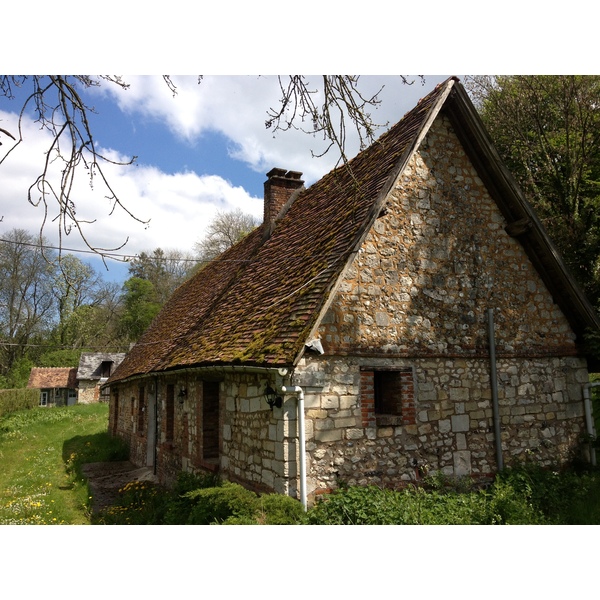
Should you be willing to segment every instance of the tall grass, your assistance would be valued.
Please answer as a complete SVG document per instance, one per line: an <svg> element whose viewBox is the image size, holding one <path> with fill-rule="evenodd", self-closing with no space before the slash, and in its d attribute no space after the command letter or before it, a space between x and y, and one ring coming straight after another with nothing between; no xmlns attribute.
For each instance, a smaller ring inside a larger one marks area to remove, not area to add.
<svg viewBox="0 0 600 600"><path fill-rule="evenodd" d="M0 524L90 524L90 499L87 484L81 473L81 465L85 463L126 457L122 446L107 434L108 407L105 403L51 408L34 408L30 410L14 412L0 420Z"/></svg>

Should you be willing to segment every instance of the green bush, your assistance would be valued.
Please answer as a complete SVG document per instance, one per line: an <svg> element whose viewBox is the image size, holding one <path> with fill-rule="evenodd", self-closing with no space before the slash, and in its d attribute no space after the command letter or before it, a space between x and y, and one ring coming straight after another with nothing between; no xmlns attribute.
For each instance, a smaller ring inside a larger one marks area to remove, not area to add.
<svg viewBox="0 0 600 600"><path fill-rule="evenodd" d="M40 397L40 392L36 389L31 389L24 388L20 389L16 389L0 390L0 418L8 414L21 410L31 409L39 405Z"/></svg>
<svg viewBox="0 0 600 600"><path fill-rule="evenodd" d="M372 486L365 487L350 487L338 490L320 500L307 514L309 524L358 525L396 524L404 523L415 524L419 522L418 516L421 512L420 501L424 494L411 494L414 498L415 502L407 502L410 492L397 492Z"/></svg>
<svg viewBox="0 0 600 600"><path fill-rule="evenodd" d="M258 513L255 517L255 523L270 525L291 525L302 524L306 522L306 516L302 504L297 500L288 496L277 494L266 494L259 497L258 506Z"/></svg>
<svg viewBox="0 0 600 600"><path fill-rule="evenodd" d="M305 513L300 502L287 496L275 494L257 495L237 484L219 481L214 475L199 476L181 474L173 490L128 487L120 508L114 509L106 522L125 523L276 525L310 524L325 525L372 525L407 524L411 525L492 524L600 524L600 474L596 471L581 474L573 471L557 472L531 465L505 469L487 489L476 489L469 482L440 477L431 479L427 487L411 487L397 492L372 486L343 488L323 497Z"/></svg>
<svg viewBox="0 0 600 600"><path fill-rule="evenodd" d="M188 523L191 512L197 502L195 497L189 496L189 492L197 490L220 486L221 484L219 477L213 474L199 475L195 475L181 471L170 495L164 521L167 525L182 525Z"/></svg>
<svg viewBox="0 0 600 600"><path fill-rule="evenodd" d="M195 501L195 505L192 509L187 524L200 525L215 524L232 523L249 520L253 518L257 510L258 499L257 495L238 484L225 481L220 485L222 486L196 490L187 493L185 496Z"/></svg>

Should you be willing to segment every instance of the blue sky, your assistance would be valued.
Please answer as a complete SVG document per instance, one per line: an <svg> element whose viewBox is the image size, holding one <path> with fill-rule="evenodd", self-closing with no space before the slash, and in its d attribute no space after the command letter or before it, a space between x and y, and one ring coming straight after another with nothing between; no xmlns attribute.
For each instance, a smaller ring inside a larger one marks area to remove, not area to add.
<svg viewBox="0 0 600 600"><path fill-rule="evenodd" d="M79 216L96 222L83 230L92 245L113 249L128 241L117 253L133 255L159 247L191 252L218 211L225 212L238 208L257 217L262 216L262 195L266 172L275 166L301 171L308 186L333 168L338 156L333 150L320 159L312 156L325 148L322 139L297 131L274 133L264 127L267 111L279 101L278 81L276 76L205 76L199 85L197 76L172 76L178 91L174 97L160 76L134 76L123 76L130 86L127 91L108 83L84 91L85 101L97 111L90 118L97 146L110 157L121 160L138 157L134 165L127 167L106 166L105 171L124 204L141 220L151 220L147 226L117 210L109 217L110 207L98 179L91 191L86 173L82 170L74 192ZM24 140L0 166L0 216L0 235L16 227L37 233L43 218L42 207L34 208L26 200L27 189L39 173L48 139L35 123L27 117L23 123ZM373 114L375 122L392 125L447 75L426 75L424 83L414 75L412 86L405 85L399 76L363 76L360 87L367 93L373 93L383 86L381 106ZM0 126L15 133L22 99L10 100L0 97ZM110 260L104 278L120 280L126 277L126 265ZM83 250L85 246L78 233L72 233L62 241L64 248ZM59 242L56 224L49 222L43 232L51 244ZM349 134L350 155L359 150L356 136ZM76 255L102 269L99 261L85 254ZM10 140L3 138L0 157L11 148ZM52 205L48 210L51 218L57 212Z"/></svg>

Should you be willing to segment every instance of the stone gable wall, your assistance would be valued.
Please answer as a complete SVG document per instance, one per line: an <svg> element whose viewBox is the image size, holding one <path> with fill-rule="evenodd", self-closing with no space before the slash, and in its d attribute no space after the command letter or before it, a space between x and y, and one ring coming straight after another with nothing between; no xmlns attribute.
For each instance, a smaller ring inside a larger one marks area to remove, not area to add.
<svg viewBox="0 0 600 600"><path fill-rule="evenodd" d="M78 403L85 404L93 403L99 401L99 396L100 394L97 381L85 380L80 380L78 384Z"/></svg>
<svg viewBox="0 0 600 600"><path fill-rule="evenodd" d="M574 334L520 245L504 231L506 223L495 203L490 197L447 121L438 119L397 183L388 200L386 213L378 219L346 276L319 332L328 353L374 352L413 355L433 355L474 353L487 347L487 308L495 308L498 352L575 354Z"/></svg>
<svg viewBox="0 0 600 600"><path fill-rule="evenodd" d="M502 445L505 464L529 457L547 465L569 461L584 432L582 386L588 379L585 360L576 357L575 335L518 242L504 231L506 222L464 152L447 119L439 117L389 196L385 213L376 222L341 283L319 331L325 353L324 357L306 356L294 373L294 384L306 387L309 492L314 493L345 483L399 486L437 470L449 476L469 475L481 479L492 475L497 469L492 413L487 310L494 308ZM372 400L364 379L374 369L410 369L415 371L414 417L390 426L378 426L368 416Z"/></svg>

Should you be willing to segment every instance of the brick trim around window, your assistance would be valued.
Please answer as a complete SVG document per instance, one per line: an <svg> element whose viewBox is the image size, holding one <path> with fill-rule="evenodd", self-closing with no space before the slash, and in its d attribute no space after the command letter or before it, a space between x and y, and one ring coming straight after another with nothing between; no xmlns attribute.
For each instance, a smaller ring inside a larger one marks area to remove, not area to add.
<svg viewBox="0 0 600 600"><path fill-rule="evenodd" d="M416 424L416 399L413 367L404 367L396 369L378 369L365 367L361 369L360 386L362 426L366 428L381 426L398 426Z"/></svg>

